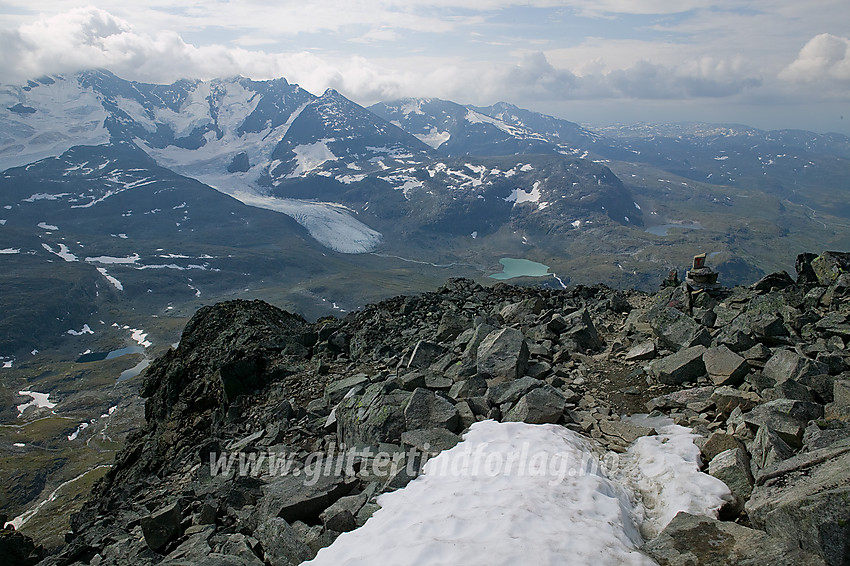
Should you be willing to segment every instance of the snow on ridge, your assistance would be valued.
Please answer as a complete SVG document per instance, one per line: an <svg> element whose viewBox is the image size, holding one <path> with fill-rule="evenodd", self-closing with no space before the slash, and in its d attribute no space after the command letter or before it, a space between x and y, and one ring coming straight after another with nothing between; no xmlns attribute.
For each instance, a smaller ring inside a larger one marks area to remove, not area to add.
<svg viewBox="0 0 850 566"><path fill-rule="evenodd" d="M490 420L473 424L461 443L428 461L422 474L404 488L378 497L380 508L361 528L343 534L304 565L368 565L380 562L398 565L435 566L449 564L562 564L566 555L570 564L651 565L656 563L638 550L643 542L642 532L656 533L680 510L713 517L731 494L722 482L701 472L693 453L699 454L689 430L666 421L654 423L660 435L639 439L624 456L606 451L597 443L559 425L531 425L523 423L500 423Z"/></svg>
<svg viewBox="0 0 850 566"><path fill-rule="evenodd" d="M92 88L82 88L77 80L56 77L52 85L41 84L27 91L17 88L0 91L0 129L5 135L0 144L0 171L60 155L72 147L79 145L101 145L110 142L110 135L104 124L108 115ZM7 109L19 104L33 108L35 112L20 115Z"/></svg>

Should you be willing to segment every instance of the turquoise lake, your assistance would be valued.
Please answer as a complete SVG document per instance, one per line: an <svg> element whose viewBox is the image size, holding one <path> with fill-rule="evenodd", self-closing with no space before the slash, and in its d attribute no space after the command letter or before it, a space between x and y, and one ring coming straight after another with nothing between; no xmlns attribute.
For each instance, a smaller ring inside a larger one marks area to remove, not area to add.
<svg viewBox="0 0 850 566"><path fill-rule="evenodd" d="M503 272L489 275L490 278L501 280L505 280L520 277L539 277L553 275L548 272L549 266L526 259L502 258L499 263L503 266Z"/></svg>

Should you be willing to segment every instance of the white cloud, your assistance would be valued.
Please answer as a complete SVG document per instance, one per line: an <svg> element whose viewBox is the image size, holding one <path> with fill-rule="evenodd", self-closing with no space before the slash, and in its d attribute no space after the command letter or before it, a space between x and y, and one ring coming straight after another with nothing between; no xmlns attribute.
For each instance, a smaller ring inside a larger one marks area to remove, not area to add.
<svg viewBox="0 0 850 566"><path fill-rule="evenodd" d="M833 35L828 33L824 33L811 38L800 51L796 59L780 73L780 77L787 80L803 82L822 81L837 81L845 83L850 82L850 39Z"/></svg>

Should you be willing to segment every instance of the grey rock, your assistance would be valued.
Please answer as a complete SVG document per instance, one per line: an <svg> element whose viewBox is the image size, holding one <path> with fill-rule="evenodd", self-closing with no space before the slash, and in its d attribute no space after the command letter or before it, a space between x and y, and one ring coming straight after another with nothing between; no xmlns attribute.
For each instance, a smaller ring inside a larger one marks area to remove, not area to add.
<svg viewBox="0 0 850 566"><path fill-rule="evenodd" d="M755 476L762 470L766 469L778 462L790 458L794 455L794 449L774 430L768 426L762 426L758 430L753 440L750 444L751 464L751 470Z"/></svg>
<svg viewBox="0 0 850 566"><path fill-rule="evenodd" d="M749 457L744 449L737 447L722 452L715 456L709 463L709 474L719 479L725 483L739 500L746 500L751 494L754 481L750 466Z"/></svg>
<svg viewBox="0 0 850 566"><path fill-rule="evenodd" d="M455 400L465 399L471 397L481 396L485 394L487 390L487 385L486 380L477 376L473 376L466 380L455 383L450 389L448 395Z"/></svg>
<svg viewBox="0 0 850 566"><path fill-rule="evenodd" d="M765 389L761 391L761 397L767 401L779 399L791 399L812 402L814 399L809 389L791 378L771 388Z"/></svg>
<svg viewBox="0 0 850 566"><path fill-rule="evenodd" d="M793 379L805 385L805 378L811 376L827 373L828 368L823 364L805 357L792 350L781 349L776 351L767 362L763 370L763 375L777 384L781 383L788 379Z"/></svg>
<svg viewBox="0 0 850 566"><path fill-rule="evenodd" d="M603 420L599 422L599 429L605 435L621 439L625 445L629 445L637 439L643 436L648 436L655 435L656 431L652 428L648 427L644 427L621 421L613 421Z"/></svg>
<svg viewBox="0 0 850 566"><path fill-rule="evenodd" d="M337 436L339 443L351 446L374 445L384 442L398 442L405 427L404 408L411 394L404 391L392 390L390 384L374 383L369 386L363 394L353 396L340 402L335 411L337 422Z"/></svg>
<svg viewBox="0 0 850 566"><path fill-rule="evenodd" d="M502 308L499 313L505 322L509 324L517 322L527 322L532 320L541 313L543 306L542 300L537 297L522 300L519 302L509 304Z"/></svg>
<svg viewBox="0 0 850 566"><path fill-rule="evenodd" d="M710 402L711 398L715 391L715 387L707 386L680 390L654 398L646 403L648 411L678 409L684 408L695 403L702 404Z"/></svg>
<svg viewBox="0 0 850 566"><path fill-rule="evenodd" d="M602 343L599 338L597 330L586 308L564 317L564 319L567 329L561 333L561 340L569 340L573 342L580 348L586 350L597 350L602 347Z"/></svg>
<svg viewBox="0 0 850 566"><path fill-rule="evenodd" d="M726 386L716 388L712 393L711 398L715 405L718 412L728 414L732 412L735 408L739 408L743 412L750 411L759 404L762 400L760 396L754 392L748 391L742 391L732 387Z"/></svg>
<svg viewBox="0 0 850 566"><path fill-rule="evenodd" d="M644 545L641 549L656 560L660 566L822 566L825 562L818 556L802 551L789 541L731 522L723 522L708 517L679 512L658 536Z"/></svg>
<svg viewBox="0 0 850 566"><path fill-rule="evenodd" d="M523 376L522 378L514 380L496 384L488 388L486 397L492 405L499 405L516 402L521 397L533 389L540 387L542 384L540 381L528 376Z"/></svg>
<svg viewBox="0 0 850 566"><path fill-rule="evenodd" d="M709 462L716 456L722 452L739 448L745 450L745 445L739 439L734 436L720 432L713 432L700 447L702 455L704 461Z"/></svg>
<svg viewBox="0 0 850 566"><path fill-rule="evenodd" d="M453 313L447 312L442 317L438 326L436 336L436 341L441 343L453 341L463 332L468 329L470 322L467 318Z"/></svg>
<svg viewBox="0 0 850 566"><path fill-rule="evenodd" d="M290 524L296 521L302 521L306 523L316 523L321 512L342 496L348 494L357 482L355 477L338 474L334 468L327 475L320 461L312 467L285 475L276 477L269 483L262 487L263 497L258 506L258 516L263 520L274 517L280 517Z"/></svg>
<svg viewBox="0 0 850 566"><path fill-rule="evenodd" d="M356 516L360 509L368 500L368 494L362 493L357 495L343 496L331 505L320 514L320 518L326 529L341 533L353 530L357 527Z"/></svg>
<svg viewBox="0 0 850 566"><path fill-rule="evenodd" d="M453 403L430 390L423 388L418 388L413 393L404 409L405 430L443 428L453 431L458 431L459 417Z"/></svg>
<svg viewBox="0 0 850 566"><path fill-rule="evenodd" d="M324 400L327 405L332 407L341 401L344 396L352 389L365 386L369 384L369 377L365 374L362 373L337 381L330 383L325 387Z"/></svg>
<svg viewBox="0 0 850 566"><path fill-rule="evenodd" d="M521 331L511 328L504 328L492 332L484 338L478 348L477 361L479 372L498 378L515 379L524 375L528 363L529 355L527 344Z"/></svg>
<svg viewBox="0 0 850 566"><path fill-rule="evenodd" d="M850 271L850 253L835 252L827 251L811 261L811 266L817 279L819 284L823 286L828 286L836 282L841 275Z"/></svg>
<svg viewBox="0 0 850 566"><path fill-rule="evenodd" d="M626 361L635 360L648 360L654 358L657 354L655 342L650 340L642 342L632 347L627 353L625 357Z"/></svg>
<svg viewBox="0 0 850 566"><path fill-rule="evenodd" d="M705 346L697 345L680 350L670 355L655 361L650 365L650 372L659 382L670 385L680 385L698 380L696 379L705 374L705 366L702 357L706 350Z"/></svg>
<svg viewBox="0 0 850 566"><path fill-rule="evenodd" d="M408 362L407 367L420 369L429 367L432 364L447 352L444 347L438 344L424 340L420 340L417 344Z"/></svg>
<svg viewBox="0 0 850 566"><path fill-rule="evenodd" d="M261 544L266 560L276 566L295 566L314 557L314 554L306 543L300 539L290 524L282 518L276 517L271 517L260 524L253 534Z"/></svg>
<svg viewBox="0 0 850 566"><path fill-rule="evenodd" d="M837 380L834 382L833 397L834 401L825 407L825 418L832 420L837 420L850 422L850 380Z"/></svg>
<svg viewBox="0 0 850 566"><path fill-rule="evenodd" d="M709 348L703 355L706 371L714 384L719 386L726 385L738 385L743 382L745 376L749 371L749 366L746 360L741 356L733 352L726 345L720 345L722 346Z"/></svg>
<svg viewBox="0 0 850 566"><path fill-rule="evenodd" d="M142 518L140 522L145 541L148 547L155 551L161 550L170 542L176 539L179 533L181 520L181 513L179 502L174 502Z"/></svg>
<svg viewBox="0 0 850 566"><path fill-rule="evenodd" d="M557 423L563 414L565 406L565 400L560 391L549 385L544 386L530 391L518 400L515 406L504 416L503 421L514 422L523 422L531 424Z"/></svg>
<svg viewBox="0 0 850 566"><path fill-rule="evenodd" d="M702 326L687 315L677 309L670 307L654 307L650 312L650 326L663 345L675 351L700 344L707 347L710 343L710 336L707 342L700 331L704 330Z"/></svg>
<svg viewBox="0 0 850 566"><path fill-rule="evenodd" d="M481 343L489 334L496 330L496 327L488 323L482 322L475 327L472 337L469 341L464 352L464 357L469 358L473 360L477 360L478 350Z"/></svg>
<svg viewBox="0 0 850 566"><path fill-rule="evenodd" d="M767 533L790 541L805 550L818 553L829 565L846 565L850 556L850 488L850 441L843 446L828 448L801 454L795 457L776 464L772 470L757 476L757 485L745 507L754 526L764 529Z"/></svg>
<svg viewBox="0 0 850 566"><path fill-rule="evenodd" d="M817 403L785 399L778 399L758 406L744 416L745 422L749 425L755 427L767 426L774 430L792 447L799 448L802 442L802 436L807 424L810 420L823 418L823 406Z"/></svg>
<svg viewBox="0 0 850 566"><path fill-rule="evenodd" d="M433 429L422 429L405 431L402 435L402 444L413 447L422 453L433 455L437 454L442 451L449 449L456 445L461 440L458 436L444 428L435 428Z"/></svg>

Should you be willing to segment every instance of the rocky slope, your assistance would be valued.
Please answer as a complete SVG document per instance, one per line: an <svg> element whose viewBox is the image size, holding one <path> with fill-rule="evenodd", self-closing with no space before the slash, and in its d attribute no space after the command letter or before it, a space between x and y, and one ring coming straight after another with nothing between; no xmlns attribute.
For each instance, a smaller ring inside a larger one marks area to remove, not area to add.
<svg viewBox="0 0 850 566"><path fill-rule="evenodd" d="M666 414L697 432L706 472L726 482L735 498L716 519L681 513L642 549L660 564L850 564L850 427L850 300L850 254L829 252L798 257L796 281L782 271L752 285L708 293L680 285L650 295L595 286L554 290L497 285L486 288L464 279L451 280L434 293L389 299L340 319L326 318L313 324L261 301L234 301L202 308L188 324L178 347L153 362L140 391L147 398L145 427L133 435L80 514L74 516L66 547L43 564L299 564L342 533L362 525L376 509L375 496L406 485L419 467L414 459L452 447L471 424L484 419L560 424L592 438L612 452L623 452L633 440L656 431L620 420L623 414L651 411ZM365 452L320 475L321 457L339 453L341 445L371 448L392 458L379 466ZM289 455L275 464L266 460L272 454ZM227 454L242 454L242 460L227 461Z"/></svg>

